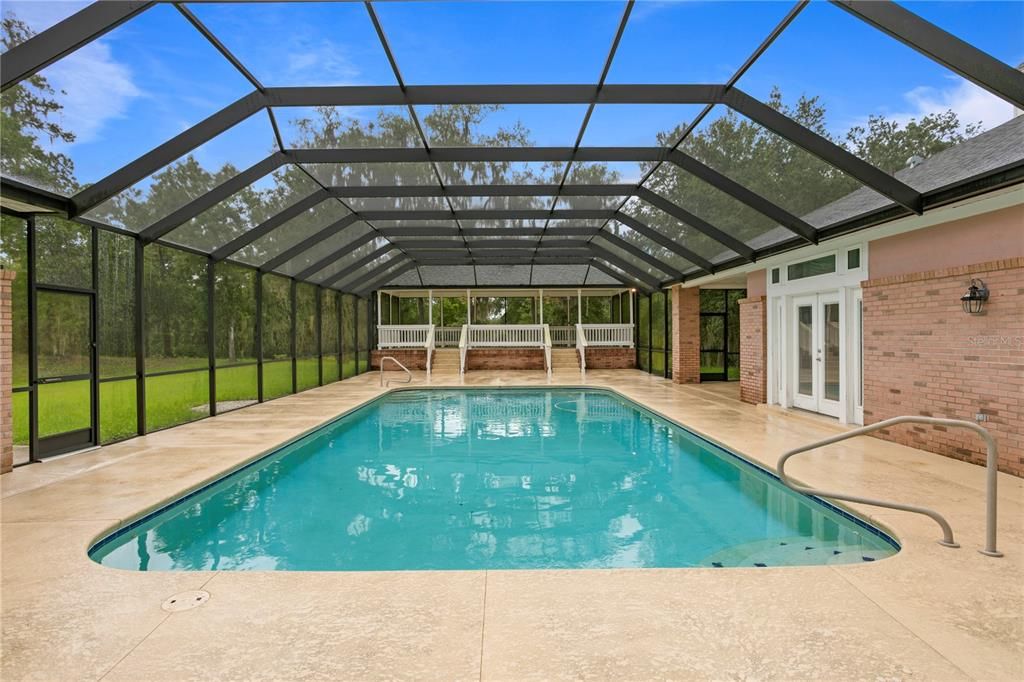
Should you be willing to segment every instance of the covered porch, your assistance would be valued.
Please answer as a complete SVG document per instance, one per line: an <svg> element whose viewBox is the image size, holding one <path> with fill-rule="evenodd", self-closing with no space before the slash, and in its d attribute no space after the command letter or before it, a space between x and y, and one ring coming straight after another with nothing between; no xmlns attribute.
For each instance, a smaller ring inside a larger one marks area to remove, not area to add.
<svg viewBox="0 0 1024 682"><path fill-rule="evenodd" d="M413 364L416 369L432 370L439 352L459 353L457 367L460 374L473 367L472 357L487 358L486 367L493 369L544 369L550 373L555 365L566 366L571 363L581 371L585 370L589 350L592 360L606 353L604 349L617 349L618 364L634 367L635 291L628 288L465 288L461 289L402 289L382 290L377 292L377 347L372 364L377 368L382 358L389 355Z"/></svg>

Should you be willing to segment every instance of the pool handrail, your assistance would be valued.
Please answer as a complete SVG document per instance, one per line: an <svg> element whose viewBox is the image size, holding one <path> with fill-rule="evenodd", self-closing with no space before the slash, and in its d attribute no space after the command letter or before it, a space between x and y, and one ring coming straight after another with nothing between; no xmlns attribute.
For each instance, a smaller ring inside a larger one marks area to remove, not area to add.
<svg viewBox="0 0 1024 682"><path fill-rule="evenodd" d="M383 356L381 359L379 373L381 387L389 387L392 380L390 379L385 381L384 376L384 369L385 361L390 361L397 365L406 375L406 380L398 383L410 384L412 380L412 374L410 370L393 356Z"/></svg>
<svg viewBox="0 0 1024 682"><path fill-rule="evenodd" d="M1004 556L996 549L997 521L997 469L998 459L997 446L993 437L986 429L971 421L909 415L891 418L787 451L778 459L777 470L781 482L794 491L811 496L824 497L921 514L930 517L940 525L944 538L937 543L941 545L954 548L961 546L955 541L950 524L936 511L923 507L841 493L830 492L799 485L793 482L785 472L785 461L798 454L900 424L915 423L973 430L985 440L987 452L986 465L986 535L985 548L977 551L987 556L994 557Z"/></svg>

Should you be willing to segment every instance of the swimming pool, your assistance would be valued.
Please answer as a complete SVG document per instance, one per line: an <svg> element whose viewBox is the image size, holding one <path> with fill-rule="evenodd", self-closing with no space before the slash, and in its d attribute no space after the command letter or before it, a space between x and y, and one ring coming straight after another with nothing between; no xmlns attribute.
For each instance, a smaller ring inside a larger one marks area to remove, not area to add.
<svg viewBox="0 0 1024 682"><path fill-rule="evenodd" d="M134 570L379 570L778 566L873 561L895 554L899 546L881 531L822 501L794 493L758 467L610 391L590 389L504 389L405 390L389 393L223 478L105 537L90 550L90 557L106 566Z"/></svg>

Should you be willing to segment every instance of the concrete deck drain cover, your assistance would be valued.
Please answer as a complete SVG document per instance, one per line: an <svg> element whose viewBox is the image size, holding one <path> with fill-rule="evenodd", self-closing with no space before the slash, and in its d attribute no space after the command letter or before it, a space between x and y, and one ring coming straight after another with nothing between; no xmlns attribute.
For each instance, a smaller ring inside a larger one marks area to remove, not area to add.
<svg viewBox="0 0 1024 682"><path fill-rule="evenodd" d="M210 599L210 593L200 590L183 592L173 595L164 601L161 608L168 612L176 612L188 610L202 605Z"/></svg>

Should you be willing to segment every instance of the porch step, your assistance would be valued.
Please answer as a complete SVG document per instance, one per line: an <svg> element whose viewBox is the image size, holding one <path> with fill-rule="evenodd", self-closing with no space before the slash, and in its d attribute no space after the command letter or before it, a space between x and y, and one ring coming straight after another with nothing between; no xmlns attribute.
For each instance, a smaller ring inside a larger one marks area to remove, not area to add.
<svg viewBox="0 0 1024 682"><path fill-rule="evenodd" d="M579 363L577 351L574 349L552 349L551 354L551 364L553 370L562 369L579 369Z"/></svg>
<svg viewBox="0 0 1024 682"><path fill-rule="evenodd" d="M453 372L457 373L459 369L459 349L435 349L432 360L432 371L446 373Z"/></svg>

